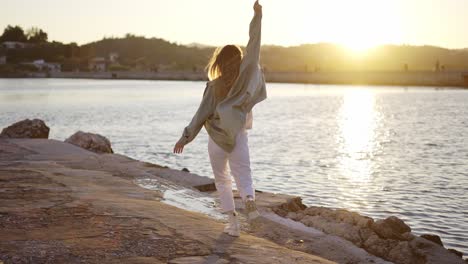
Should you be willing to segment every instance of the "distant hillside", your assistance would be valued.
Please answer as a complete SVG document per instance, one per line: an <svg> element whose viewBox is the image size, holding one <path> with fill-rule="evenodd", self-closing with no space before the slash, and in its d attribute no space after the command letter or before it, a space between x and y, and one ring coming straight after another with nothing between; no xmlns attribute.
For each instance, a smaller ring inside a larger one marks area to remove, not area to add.
<svg viewBox="0 0 468 264"><path fill-rule="evenodd" d="M309 44L294 47L266 46L262 48L262 62L267 69L273 71L385 71L402 71L406 68L410 71L431 71L437 68L440 70L468 70L468 49L458 50L452 50L429 46L400 46L390 45L380 46L360 55L351 52L337 45L331 44Z"/></svg>
<svg viewBox="0 0 468 264"><path fill-rule="evenodd" d="M380 46L360 55L356 55L340 46L332 44L322 43L290 47L274 46L262 46L262 65L269 71L361 71L401 71L406 69L410 71L431 71L436 69L443 70L468 70L468 49L452 50L429 46L402 46L390 45ZM213 47L203 48L203 45L198 44L191 47L171 43L161 39L148 39L141 37L126 37L128 38L106 39L81 46L81 50L87 50L97 56L104 56L112 52L118 52L123 64L131 65L139 61L145 65L160 64L172 65L175 69L191 69L195 67L202 69L206 64L214 49Z"/></svg>
<svg viewBox="0 0 468 264"><path fill-rule="evenodd" d="M431 71L435 70L446 71L468 71L468 49L453 50L430 46L387 45L378 47L359 55L353 53L337 45L324 43L287 47L267 45L262 47L261 57L262 63L266 71L281 72L301 72L366 71ZM41 43L29 48L19 49L12 49L0 48L0 54L6 54L8 63L15 64L41 59L51 62L62 63L62 71L81 70L87 70L89 62L96 57L103 57L108 59L110 54L118 54L117 60L113 63L125 70L175 70L202 71L215 48L196 43L185 46L172 43L162 39L154 38L147 38L128 34L122 38L107 38L80 46L74 43L66 44L58 42L49 42Z"/></svg>
<svg viewBox="0 0 468 264"><path fill-rule="evenodd" d="M161 65L165 65L173 69L180 70L197 68L202 70L205 66L213 51L213 48L205 48L201 49L197 47L189 47L175 44L161 39L153 38L149 39L136 36L128 36L124 38L108 38L81 46L80 51L81 56L90 58L95 56L106 57L111 53L118 53L119 57L119 62L124 65L130 66L151 67Z"/></svg>

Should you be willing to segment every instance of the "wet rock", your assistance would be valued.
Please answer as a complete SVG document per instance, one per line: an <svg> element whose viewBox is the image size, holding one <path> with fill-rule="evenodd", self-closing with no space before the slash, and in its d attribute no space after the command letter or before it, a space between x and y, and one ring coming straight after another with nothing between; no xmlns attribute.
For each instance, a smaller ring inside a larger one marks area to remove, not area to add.
<svg viewBox="0 0 468 264"><path fill-rule="evenodd" d="M64 141L66 142L91 151L98 153L113 153L110 141L105 137L98 134L87 133L80 131L78 131L67 139Z"/></svg>
<svg viewBox="0 0 468 264"><path fill-rule="evenodd" d="M456 255L461 258L463 258L463 253L455 249L450 249L452 248L448 249L448 251Z"/></svg>
<svg viewBox="0 0 468 264"><path fill-rule="evenodd" d="M0 135L0 138L37 138L48 139L50 130L44 121L37 119L29 120L31 119L27 119L16 123L8 127L3 129Z"/></svg>
<svg viewBox="0 0 468 264"><path fill-rule="evenodd" d="M372 229L382 238L391 239L395 239L404 240L401 235L407 232L411 232L411 228L407 225L400 219L394 216L392 216L383 220L379 220L375 222L372 224Z"/></svg>
<svg viewBox="0 0 468 264"><path fill-rule="evenodd" d="M182 171L190 173L188 172L190 172L187 168L183 168Z"/></svg>
<svg viewBox="0 0 468 264"><path fill-rule="evenodd" d="M435 243L441 246L443 246L443 244L440 237L438 235L424 234L420 236L425 239L426 239Z"/></svg>

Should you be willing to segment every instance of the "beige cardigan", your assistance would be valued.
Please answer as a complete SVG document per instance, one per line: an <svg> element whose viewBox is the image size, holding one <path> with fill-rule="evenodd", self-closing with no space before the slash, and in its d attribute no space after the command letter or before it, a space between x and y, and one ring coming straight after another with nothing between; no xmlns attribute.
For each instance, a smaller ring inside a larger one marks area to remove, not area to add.
<svg viewBox="0 0 468 264"><path fill-rule="evenodd" d="M259 64L261 40L261 14L255 14L250 24L249 34L250 38L246 48L246 53L241 62L239 76L231 88L227 96L222 101L215 97L215 89L223 83L218 79L208 82L204 92L202 101L197 111L189 125L184 130L181 140L186 144L192 141L200 131L203 125L214 142L226 151L231 153L234 148L236 135L239 131L245 128L252 128L251 111L254 105L264 100L267 96L265 82L262 70Z"/></svg>

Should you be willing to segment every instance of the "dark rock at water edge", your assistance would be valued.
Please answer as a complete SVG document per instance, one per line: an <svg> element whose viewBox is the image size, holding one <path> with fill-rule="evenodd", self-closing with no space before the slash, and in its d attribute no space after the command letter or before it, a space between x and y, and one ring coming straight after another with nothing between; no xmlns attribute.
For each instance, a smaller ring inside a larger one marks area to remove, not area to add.
<svg viewBox="0 0 468 264"><path fill-rule="evenodd" d="M281 216L285 217L288 213L289 212L295 212L303 210L307 208L302 202L302 198L300 197L295 197L288 199L287 202L281 205L276 208L274 208L275 213L279 214Z"/></svg>
<svg viewBox="0 0 468 264"><path fill-rule="evenodd" d="M426 239L435 243L441 246L443 246L443 244L440 237L438 235L424 234L420 236L425 239Z"/></svg>
<svg viewBox="0 0 468 264"><path fill-rule="evenodd" d="M455 249L450 249L452 248L448 249L448 251L456 255L461 258L463 258L463 253Z"/></svg>
<svg viewBox="0 0 468 264"><path fill-rule="evenodd" d="M43 139L47 139L49 136L50 129L45 123L45 122L39 119L35 119L31 120L27 119L16 123L8 127L3 129L0 135L0 138L30 138L34 139L36 138Z"/></svg>
<svg viewBox="0 0 468 264"><path fill-rule="evenodd" d="M407 225L400 219L394 216L392 216L383 220L379 220L375 222L372 226L372 228L381 238L390 239L396 239L403 240L402 238L402 234L409 232L411 232L411 228Z"/></svg>
<svg viewBox="0 0 468 264"><path fill-rule="evenodd" d="M216 187L214 183L208 183L210 184L206 184L194 186L194 188L200 191L201 192L211 192L216 191Z"/></svg>
<svg viewBox="0 0 468 264"><path fill-rule="evenodd" d="M114 153L111 147L110 141L105 137L99 134L87 133L79 131L74 134L65 140L66 143L69 143L88 150L92 151L96 153Z"/></svg>
<svg viewBox="0 0 468 264"><path fill-rule="evenodd" d="M185 168L183 168L182 171L186 172L190 172L189 169Z"/></svg>

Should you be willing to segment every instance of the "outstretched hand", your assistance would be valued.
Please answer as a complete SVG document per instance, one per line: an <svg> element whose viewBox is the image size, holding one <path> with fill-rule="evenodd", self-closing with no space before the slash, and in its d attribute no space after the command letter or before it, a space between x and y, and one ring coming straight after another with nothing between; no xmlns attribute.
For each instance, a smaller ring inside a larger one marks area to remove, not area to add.
<svg viewBox="0 0 468 264"><path fill-rule="evenodd" d="M254 4L254 10L256 14L261 14L262 12L262 5L259 4L259 0L256 0Z"/></svg>
<svg viewBox="0 0 468 264"><path fill-rule="evenodd" d="M175 145L173 151L173 153L178 154L182 153L184 148L185 144L179 140Z"/></svg>

